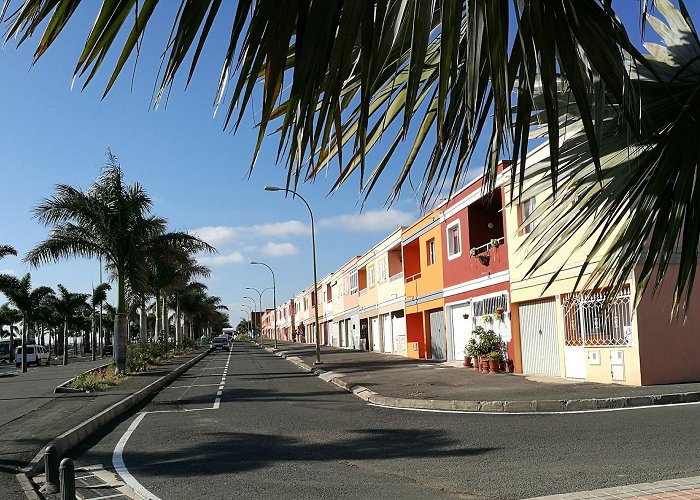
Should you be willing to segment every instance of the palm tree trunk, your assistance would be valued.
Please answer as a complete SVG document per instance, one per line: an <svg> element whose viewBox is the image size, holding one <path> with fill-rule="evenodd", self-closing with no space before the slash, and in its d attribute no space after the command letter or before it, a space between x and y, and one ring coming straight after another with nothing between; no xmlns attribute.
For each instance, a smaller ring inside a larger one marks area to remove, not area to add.
<svg viewBox="0 0 700 500"><path fill-rule="evenodd" d="M91 360L94 361L96 360L96 343L95 320L95 315L94 306L92 306L91 323L91 335L90 340L91 356Z"/></svg>
<svg viewBox="0 0 700 500"><path fill-rule="evenodd" d="M27 373L27 357L26 348L28 329L28 325L25 317L22 323L23 323L22 330L22 348L21 369L22 373Z"/></svg>
<svg viewBox="0 0 700 500"><path fill-rule="evenodd" d="M140 340L142 344L147 344L147 316L145 299L142 295L141 299L140 312Z"/></svg>
<svg viewBox="0 0 700 500"><path fill-rule="evenodd" d="M63 349L63 364L64 366L68 364L68 325L67 318L64 318Z"/></svg>
<svg viewBox="0 0 700 500"><path fill-rule="evenodd" d="M160 292L156 289L155 298L155 320L154 333L154 337L160 339L162 327L161 326L161 318L160 311L161 307L160 302Z"/></svg>
<svg viewBox="0 0 700 500"><path fill-rule="evenodd" d="M14 325L10 324L10 345L8 355L9 360L8 358L9 363L13 363L15 362L13 349L14 341L14 333L13 326Z"/></svg>
<svg viewBox="0 0 700 500"><path fill-rule="evenodd" d="M162 323L164 331L164 337L165 347L166 353L168 350L169 332L168 315L166 301L166 295L168 294L163 294L162 301L162 311L161 309L162 317Z"/></svg>
<svg viewBox="0 0 700 500"><path fill-rule="evenodd" d="M115 373L119 375L125 373L127 342L127 324L128 320L126 312L125 281L125 269L121 265L119 268L117 282L118 293L117 306L114 321L113 355L115 362Z"/></svg>
<svg viewBox="0 0 700 500"><path fill-rule="evenodd" d="M180 298L179 293L176 293L176 300L175 323L175 335L178 349L182 347L182 333L181 329L180 306Z"/></svg>

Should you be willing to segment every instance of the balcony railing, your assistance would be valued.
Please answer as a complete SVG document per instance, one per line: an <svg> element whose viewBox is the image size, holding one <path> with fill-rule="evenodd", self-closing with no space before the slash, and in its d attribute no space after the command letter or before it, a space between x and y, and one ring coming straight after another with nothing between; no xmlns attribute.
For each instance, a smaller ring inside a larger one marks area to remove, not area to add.
<svg viewBox="0 0 700 500"><path fill-rule="evenodd" d="M505 237L501 237L496 239L497 245L493 245L493 243L489 242L483 245L470 249L470 253L473 249L476 255L488 252L495 247L503 245L505 241Z"/></svg>
<svg viewBox="0 0 700 500"><path fill-rule="evenodd" d="M421 273L420 272L407 277L406 276L405 283L408 283L420 278L421 277Z"/></svg>
<svg viewBox="0 0 700 500"><path fill-rule="evenodd" d="M392 282L400 279L403 278L403 272L399 272L389 277L389 282Z"/></svg>

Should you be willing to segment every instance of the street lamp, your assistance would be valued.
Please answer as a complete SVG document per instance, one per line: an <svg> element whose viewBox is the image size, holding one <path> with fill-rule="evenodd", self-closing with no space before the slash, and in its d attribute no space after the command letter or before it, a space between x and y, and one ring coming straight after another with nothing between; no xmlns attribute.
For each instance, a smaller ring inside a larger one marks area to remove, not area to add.
<svg viewBox="0 0 700 500"><path fill-rule="evenodd" d="M318 285L316 265L315 234L313 213L307 201L299 194L293 190L286 188L271 186L266 186L263 188L267 191L283 191L286 193L291 193L301 199L308 209L310 215L311 227L312 249L313 275L314 285L315 324L316 330L316 336L315 340L316 348L316 360L314 364L322 364L320 356L320 334L318 304L319 300Z"/></svg>
<svg viewBox="0 0 700 500"><path fill-rule="evenodd" d="M268 268L272 275L273 284L272 288L273 292L273 297L274 319L274 348L277 349L277 322L276 299L276 294L275 277L274 272L270 266L262 262L251 261L250 265L262 265Z"/></svg>
<svg viewBox="0 0 700 500"><path fill-rule="evenodd" d="M262 315L264 311L262 303L262 296L265 291L273 289L270 287L266 288L260 291L253 287L245 287L246 290L252 290L259 294L260 314L260 319L261 341L261 346L264 346L263 328L262 321Z"/></svg>
<svg viewBox="0 0 700 500"><path fill-rule="evenodd" d="M255 316L255 311L257 307L257 305L256 301L253 297L247 296L245 296L242 298L252 300L253 304L251 319L251 322L253 326L253 336L255 336L255 327L256 323ZM262 338L262 333L261 336Z"/></svg>
<svg viewBox="0 0 700 500"><path fill-rule="evenodd" d="M241 309L242 312L246 313L250 312L250 316L251 320L250 323L252 326L253 310L249 305L245 304L240 304L244 307L248 307L248 311ZM249 327L249 332L251 332L251 338L253 337L252 333L250 328Z"/></svg>

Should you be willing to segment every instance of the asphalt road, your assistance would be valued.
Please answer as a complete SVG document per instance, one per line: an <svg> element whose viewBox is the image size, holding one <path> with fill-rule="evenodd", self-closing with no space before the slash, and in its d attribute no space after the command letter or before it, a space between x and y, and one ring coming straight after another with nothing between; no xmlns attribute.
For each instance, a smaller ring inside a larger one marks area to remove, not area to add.
<svg viewBox="0 0 700 500"><path fill-rule="evenodd" d="M128 475L144 489L163 499L268 498L520 498L690 476L700 475L699 405L675 406L581 414L549 415L471 414L415 412L374 407L275 356L247 343L237 343L231 353L218 351L210 355L154 398L145 408L93 439L74 455L79 465L113 466L115 448L122 451L115 462L124 464L121 476ZM220 405L215 404L220 390Z"/></svg>
<svg viewBox="0 0 700 500"><path fill-rule="evenodd" d="M77 405L81 405L80 400L61 401L57 404L54 388L63 382L93 367L109 363L108 359L93 361L89 358L69 358L69 365L63 366L53 359L50 366L30 366L27 373L23 373L12 365L0 365L0 499L24 499L14 475L31 460L36 452L55 435L55 430L61 422L68 422L66 429L72 427Z"/></svg>

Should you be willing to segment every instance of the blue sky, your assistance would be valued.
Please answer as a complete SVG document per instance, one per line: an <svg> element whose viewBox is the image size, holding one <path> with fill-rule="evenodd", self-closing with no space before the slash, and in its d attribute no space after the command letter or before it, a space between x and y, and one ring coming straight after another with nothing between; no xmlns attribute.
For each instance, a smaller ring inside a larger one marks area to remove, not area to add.
<svg viewBox="0 0 700 500"><path fill-rule="evenodd" d="M270 273L264 267L248 265L252 259L268 263L276 271L278 303L312 283L308 213L302 201L263 191L265 184L285 185L285 168L275 165L276 138L267 140L250 178L246 178L256 136L252 108L235 135L222 129L224 119L212 115L226 28L221 22L203 57L194 78L186 92L182 78L177 80L166 105L154 111L150 106L161 51L170 26L160 16L161 22L149 28L131 88L131 64L123 73L107 98L100 100L115 54L110 54L94 81L82 92L80 79L71 90L71 76L83 42L93 21L99 2L85 2L64 34L35 67L30 65L38 36L17 49L11 41L0 53L0 108L3 112L0 127L0 191L1 243L14 245L22 255L47 235L48 229L31 219L31 210L42 198L52 195L55 184L68 184L86 189L98 176L108 147L118 156L129 183L139 182L154 199L154 213L167 218L171 230L195 231L219 249L219 255L203 259L212 269L212 277L205 281L211 294L218 295L229 308L232 322L237 323L248 287L263 289L271 285ZM353 255L363 253L399 225L410 224L418 215L416 201L407 193L388 210L383 203L394 178L388 177L379 185L360 215L359 179L355 176L330 197L326 197L333 180L320 178L316 182L298 187L311 205L317 222L317 249L319 278L337 269ZM31 271L34 286L62 284L72 291L88 292L99 280L98 262L75 259L31 269L18 258L8 257L0 261L0 271L21 275ZM637 1L623 1L623 16L634 40L638 40ZM264 306L272 306L272 294L265 292ZM697 21L699 7L692 2L691 9ZM481 164L471 166L472 176L480 171ZM166 3L158 9L172 9L176 3ZM480 162L483 153L474 156Z"/></svg>

